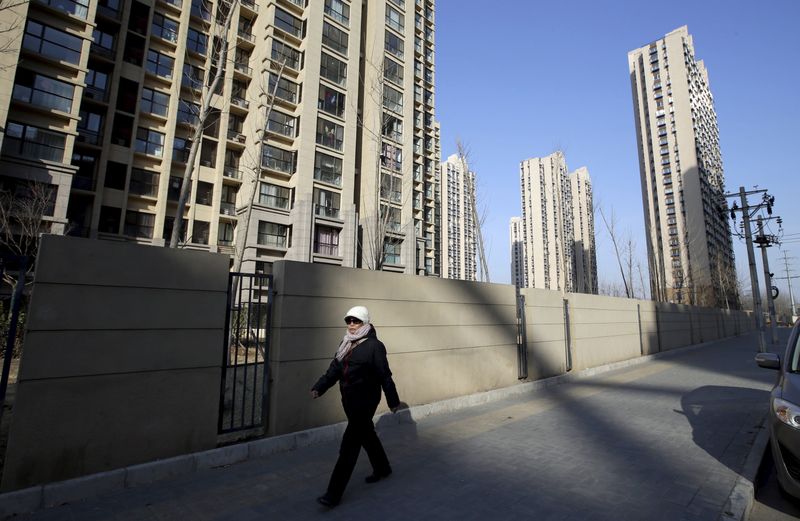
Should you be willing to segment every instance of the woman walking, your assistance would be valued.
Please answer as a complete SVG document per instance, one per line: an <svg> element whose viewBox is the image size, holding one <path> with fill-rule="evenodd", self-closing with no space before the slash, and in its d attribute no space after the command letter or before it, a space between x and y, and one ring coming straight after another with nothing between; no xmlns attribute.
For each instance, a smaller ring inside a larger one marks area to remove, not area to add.
<svg viewBox="0 0 800 521"><path fill-rule="evenodd" d="M338 381L344 410L348 421L342 440L338 459L331 476L327 492L316 500L323 505L333 507L338 504L355 466L361 447L365 449L374 472L364 480L368 483L373 483L390 475L392 471L384 449L374 429L372 419L381 400L381 388L386 396L387 404L394 414L400 402L388 363L384 344L378 340L375 328L370 322L369 312L365 306L355 306L348 311L344 319L347 326L347 331L327 371L310 390L312 398L319 397Z"/></svg>

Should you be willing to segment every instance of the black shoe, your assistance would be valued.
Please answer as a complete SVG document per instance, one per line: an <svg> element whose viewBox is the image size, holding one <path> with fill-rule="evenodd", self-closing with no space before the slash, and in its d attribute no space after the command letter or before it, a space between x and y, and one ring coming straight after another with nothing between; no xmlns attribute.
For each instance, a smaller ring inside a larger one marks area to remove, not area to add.
<svg viewBox="0 0 800 521"><path fill-rule="evenodd" d="M365 478L365 483L374 483L384 478L388 477L392 473L391 469L387 470L387 471L379 473L374 472L370 475Z"/></svg>
<svg viewBox="0 0 800 521"><path fill-rule="evenodd" d="M332 498L326 494L317 498L317 502L329 508L333 508L339 504L340 500Z"/></svg>

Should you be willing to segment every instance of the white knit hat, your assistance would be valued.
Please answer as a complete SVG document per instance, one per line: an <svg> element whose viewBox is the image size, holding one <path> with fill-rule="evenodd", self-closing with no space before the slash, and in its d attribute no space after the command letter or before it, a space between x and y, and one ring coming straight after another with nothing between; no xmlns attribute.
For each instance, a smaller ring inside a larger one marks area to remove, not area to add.
<svg viewBox="0 0 800 521"><path fill-rule="evenodd" d="M370 320L369 312L367 308L363 306L356 306L349 309L344 318L353 317L361 320L365 324L369 324Z"/></svg>

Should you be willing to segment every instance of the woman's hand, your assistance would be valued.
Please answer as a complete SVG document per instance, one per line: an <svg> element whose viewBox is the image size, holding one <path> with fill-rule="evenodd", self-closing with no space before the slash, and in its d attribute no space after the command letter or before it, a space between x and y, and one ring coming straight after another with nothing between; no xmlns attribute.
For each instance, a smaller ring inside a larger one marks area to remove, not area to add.
<svg viewBox="0 0 800 521"><path fill-rule="evenodd" d="M317 390L311 390L310 392L312 399L315 399L319 397L319 394Z"/></svg>

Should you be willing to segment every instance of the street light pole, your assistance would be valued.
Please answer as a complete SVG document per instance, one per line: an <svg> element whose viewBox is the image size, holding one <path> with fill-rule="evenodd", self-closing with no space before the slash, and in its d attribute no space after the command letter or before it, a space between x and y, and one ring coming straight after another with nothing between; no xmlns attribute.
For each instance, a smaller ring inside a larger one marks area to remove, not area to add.
<svg viewBox="0 0 800 521"><path fill-rule="evenodd" d="M748 257L755 319L755 324L758 331L758 336L759 352L766 352L766 345L764 335L764 328L760 295L758 288L758 284L751 230L750 225L750 218L746 192L743 186L739 190L741 201L741 206Z"/></svg>

